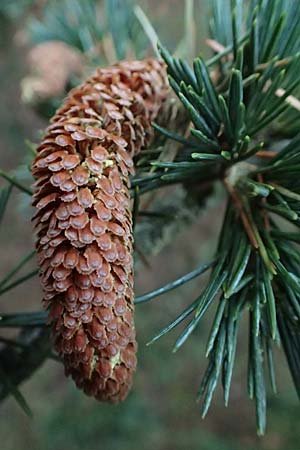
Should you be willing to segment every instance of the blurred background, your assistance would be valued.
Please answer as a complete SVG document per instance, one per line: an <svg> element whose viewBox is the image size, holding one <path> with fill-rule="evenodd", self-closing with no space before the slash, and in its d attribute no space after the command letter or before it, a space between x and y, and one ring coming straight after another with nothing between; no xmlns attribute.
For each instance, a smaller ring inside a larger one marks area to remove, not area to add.
<svg viewBox="0 0 300 450"><path fill-rule="evenodd" d="M144 344L191 301L202 287L197 280L151 303L136 308L136 325L139 344L138 367L132 392L123 404L115 406L98 403L77 391L72 382L64 377L63 368L59 362L49 360L20 388L34 413L33 420L26 416L12 397L0 404L0 450L62 450L66 448L74 450L133 450L137 449L176 450L300 450L300 430L295 425L295 418L299 411L299 405L282 355L278 352L277 362L279 394L268 398L269 405L267 435L262 438L256 438L254 408L246 393L245 331L239 337L239 348L229 407L224 408L220 387L206 420L201 420L200 407L195 401L197 389L206 366L204 355L206 340L213 312L209 314L183 348L175 355L170 352L178 330L149 347ZM82 53L59 47L36 50L36 45L48 40L43 25L51 25L56 34L49 38L59 39L66 28L63 19L61 28L55 22L51 24L51 4L58 12L58 18L62 19L67 1L41 0L0 0L0 168L8 171L18 167L20 177L26 178L26 156L29 145L25 142L37 142L49 116L69 87L96 65L111 62L120 57L143 56L151 53L144 35L131 46L117 49L104 39L98 49L89 40L89 35L81 36ZM160 286L191 270L214 253L215 237L219 229L218 215L223 204L212 204L193 225L182 230L166 248L149 259L150 267L140 266L136 274L136 293L140 294ZM0 243L1 253L1 277L14 266L20 257L32 249L33 237L26 197L15 191L1 225ZM138 4L153 24L162 42L172 50L176 49L187 31L185 27L185 3L181 0L137 0ZM42 295L37 277L2 295L1 312L39 310ZM195 15L195 29L188 31L195 34L196 52L206 53L204 39L207 23L207 1L194 1ZM52 52L57 56L57 52L66 52L61 60L70 62L64 66L46 67ZM61 86L54 85L50 79L60 72ZM106 20L118 23L118 8ZM48 74L47 82L43 85L37 77Z"/></svg>

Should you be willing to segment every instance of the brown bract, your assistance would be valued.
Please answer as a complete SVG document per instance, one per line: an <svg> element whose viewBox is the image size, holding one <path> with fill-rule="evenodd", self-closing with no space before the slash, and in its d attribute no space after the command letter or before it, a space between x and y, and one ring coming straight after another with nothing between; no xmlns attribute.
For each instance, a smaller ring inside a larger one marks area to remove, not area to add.
<svg viewBox="0 0 300 450"><path fill-rule="evenodd" d="M55 349L64 359L66 374L71 375L77 386L98 399L116 402L125 398L131 385L136 363L136 344L133 314L134 309L133 300L132 221L129 187L129 175L134 172L133 156L148 145L152 137L151 120L155 119L167 94L168 87L164 64L152 58L142 61L123 62L111 67L97 70L95 74L79 87L72 90L64 103L54 116L43 140L38 148L32 171L36 180L33 204L36 208L34 219L37 239L36 244L45 304L49 311L49 322L52 327Z"/></svg>

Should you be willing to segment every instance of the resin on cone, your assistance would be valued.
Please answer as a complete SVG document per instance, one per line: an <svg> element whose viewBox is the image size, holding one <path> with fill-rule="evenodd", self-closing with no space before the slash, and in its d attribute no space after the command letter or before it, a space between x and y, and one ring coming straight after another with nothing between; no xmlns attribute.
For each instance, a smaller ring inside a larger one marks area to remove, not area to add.
<svg viewBox="0 0 300 450"><path fill-rule="evenodd" d="M142 61L123 62L111 67L97 70L95 74L79 87L72 90L62 106L56 113L38 149L32 168L35 179L33 203L37 210L34 217L37 239L36 245L41 279L44 292L44 303L48 310L56 350L63 357L67 376L71 375L78 387L99 400L117 402L125 398L130 388L136 364L136 352L137 348L134 325L132 234L132 215L129 189L130 185L129 176L134 172L133 157L149 144L152 136L151 123L157 116L168 91L168 87L164 65L157 60L149 59Z"/></svg>

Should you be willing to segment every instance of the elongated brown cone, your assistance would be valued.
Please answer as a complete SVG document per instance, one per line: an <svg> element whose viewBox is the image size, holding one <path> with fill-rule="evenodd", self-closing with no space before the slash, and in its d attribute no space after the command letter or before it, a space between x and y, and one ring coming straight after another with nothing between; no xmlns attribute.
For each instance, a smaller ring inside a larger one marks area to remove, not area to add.
<svg viewBox="0 0 300 450"><path fill-rule="evenodd" d="M37 152L31 171L36 179L33 205L38 209L34 217L37 236L37 250L44 295L45 306L49 308L49 321L52 325L55 348L64 359L66 374L72 376L77 386L98 399L116 402L124 399L129 390L136 365L136 345L133 314L132 218L129 191L129 174L134 173L133 156L148 145L152 135L150 122L156 117L167 93L167 81L163 64L156 60L150 59L144 61L124 62L105 69L100 69L82 85L71 91L63 105L56 113Z"/></svg>

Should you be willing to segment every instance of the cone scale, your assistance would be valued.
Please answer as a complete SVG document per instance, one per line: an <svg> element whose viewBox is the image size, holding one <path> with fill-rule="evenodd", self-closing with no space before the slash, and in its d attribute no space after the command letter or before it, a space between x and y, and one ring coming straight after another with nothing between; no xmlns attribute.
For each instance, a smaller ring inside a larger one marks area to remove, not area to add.
<svg viewBox="0 0 300 450"><path fill-rule="evenodd" d="M98 69L94 75L77 88L73 89L53 118L39 147L31 169L35 179L33 204L36 209L34 220L37 239L36 246L44 297L43 302L49 313L48 318L51 326L55 349L63 358L66 372L85 393L103 401L116 402L123 400L129 391L136 366L136 352L137 348L134 325L132 235L132 220L129 176L134 173L133 157L150 143L152 135L151 123L157 116L168 91L164 65L157 60L149 59L142 61L123 62L109 68Z"/></svg>

